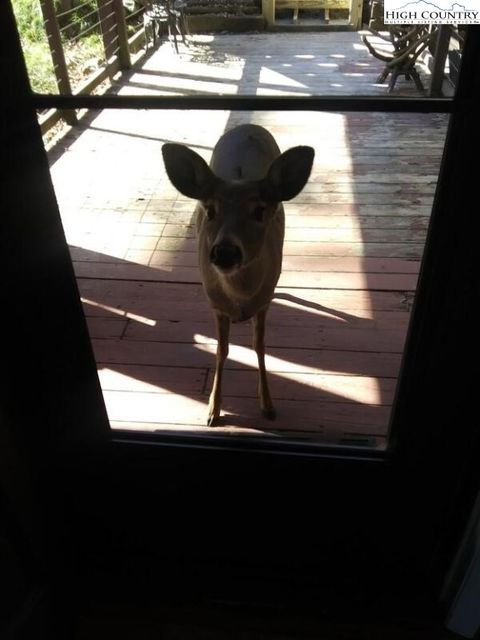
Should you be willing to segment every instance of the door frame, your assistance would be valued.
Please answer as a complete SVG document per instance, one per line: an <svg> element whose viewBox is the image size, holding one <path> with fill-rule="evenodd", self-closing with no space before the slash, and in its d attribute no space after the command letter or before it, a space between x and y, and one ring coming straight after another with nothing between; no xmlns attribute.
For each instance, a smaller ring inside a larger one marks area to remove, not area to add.
<svg viewBox="0 0 480 640"><path fill-rule="evenodd" d="M467 161L467 146L480 147L480 73L480 28L469 28L458 90L454 99L298 98L215 97L169 98L102 96L44 96L31 93L10 3L0 4L0 51L8 90L2 99L3 211L1 261L8 311L4 316L6 342L4 360L9 376L2 390L3 421L18 454L28 465L25 482L49 516L28 526L41 531L46 543L35 550L54 576L85 575L86 569L125 583L177 593L258 603L266 598L270 606L297 606L307 602L327 615L349 611L361 615L381 609L386 616L422 610L441 616L439 601L442 585L479 485L479 432L469 415L473 407L473 378L463 373L465 356L474 344L473 300L476 289L474 274L476 243L470 204L476 197L476 168ZM452 113L393 416L391 445L386 452L243 439L174 437L110 432L80 299L54 193L35 108L53 105L65 108L251 108L424 112ZM28 502L19 502L19 511L28 509Z"/></svg>

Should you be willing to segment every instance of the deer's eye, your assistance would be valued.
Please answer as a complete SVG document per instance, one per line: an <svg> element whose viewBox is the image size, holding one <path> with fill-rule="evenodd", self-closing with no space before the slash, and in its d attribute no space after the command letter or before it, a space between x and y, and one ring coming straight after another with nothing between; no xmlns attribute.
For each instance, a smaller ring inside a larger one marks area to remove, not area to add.
<svg viewBox="0 0 480 640"><path fill-rule="evenodd" d="M213 204L211 204L206 206L206 215L208 220L213 220L213 219L215 216L215 208Z"/></svg>
<svg viewBox="0 0 480 640"><path fill-rule="evenodd" d="M264 218L265 211L265 207L260 205L259 205L254 208L254 209L252 213L252 217L255 221L260 222L262 222Z"/></svg>

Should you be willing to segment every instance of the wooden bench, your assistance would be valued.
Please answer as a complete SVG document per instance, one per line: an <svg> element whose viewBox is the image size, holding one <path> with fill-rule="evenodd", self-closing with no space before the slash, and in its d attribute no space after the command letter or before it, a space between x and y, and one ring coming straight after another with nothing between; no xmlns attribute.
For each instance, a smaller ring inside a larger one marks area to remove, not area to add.
<svg viewBox="0 0 480 640"><path fill-rule="evenodd" d="M330 9L350 9L350 0L275 0L275 10L293 9L293 17L294 21L298 20L299 9L310 9L312 10L321 9L325 10L325 19L329 18L328 14Z"/></svg>

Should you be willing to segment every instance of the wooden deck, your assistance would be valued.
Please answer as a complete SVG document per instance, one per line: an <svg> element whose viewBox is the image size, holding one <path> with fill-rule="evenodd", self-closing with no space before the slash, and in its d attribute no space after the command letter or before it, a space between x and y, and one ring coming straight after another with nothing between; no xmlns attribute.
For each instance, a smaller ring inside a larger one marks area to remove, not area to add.
<svg viewBox="0 0 480 640"><path fill-rule="evenodd" d="M215 432L285 435L325 441L380 443L385 439L428 223L447 123L446 116L407 114L107 111L89 117L50 154L53 180L87 318L112 428L213 433L204 426L216 346L213 319L199 282L192 222L193 203L179 195L167 181L161 158L161 144L167 140L187 143L207 159L218 137L228 128L246 121L264 125L274 134L282 150L296 144L310 144L316 148L315 164L309 185L287 208L287 224L283 273L270 311L267 334L268 368L278 416L274 423L261 418L256 395L257 378L249 324L233 324L231 349L224 380L224 422ZM120 93L181 93L214 92L268 94L340 93L385 95L387 89L374 83L383 65L369 55L357 33L225 35L197 38L177 56L167 42L117 87ZM409 83L401 81L394 93L415 93Z"/></svg>

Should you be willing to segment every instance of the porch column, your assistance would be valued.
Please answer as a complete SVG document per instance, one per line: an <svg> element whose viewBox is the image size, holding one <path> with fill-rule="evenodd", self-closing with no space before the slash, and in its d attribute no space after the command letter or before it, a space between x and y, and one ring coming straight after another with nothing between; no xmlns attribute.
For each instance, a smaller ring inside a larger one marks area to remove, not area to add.
<svg viewBox="0 0 480 640"><path fill-rule="evenodd" d="M263 15L267 22L267 26L273 26L275 23L275 0L262 0L262 11Z"/></svg>

